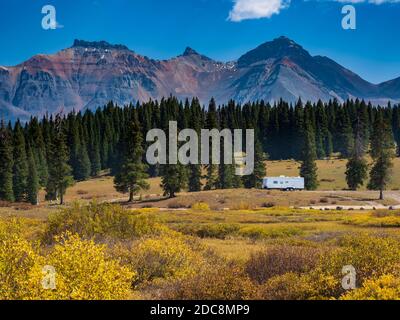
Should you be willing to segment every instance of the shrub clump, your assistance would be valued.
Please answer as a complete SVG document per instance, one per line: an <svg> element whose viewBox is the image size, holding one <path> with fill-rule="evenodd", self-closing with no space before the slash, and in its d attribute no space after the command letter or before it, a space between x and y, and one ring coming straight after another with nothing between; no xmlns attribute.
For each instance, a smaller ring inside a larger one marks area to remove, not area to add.
<svg viewBox="0 0 400 320"><path fill-rule="evenodd" d="M209 205L207 203L203 202L198 202L194 203L191 207L192 210L199 211L209 211L210 209Z"/></svg>
<svg viewBox="0 0 400 320"><path fill-rule="evenodd" d="M15 220L9 224L0 223L0 300L17 300L40 299L45 292L41 288L40 283L42 276L41 270L45 263L38 253L37 247L32 246L30 242L23 238L20 231L20 227Z"/></svg>
<svg viewBox="0 0 400 320"><path fill-rule="evenodd" d="M193 225L189 225L178 227L178 231L179 231L185 234L196 236L202 238L208 238L225 239L231 236L236 236L239 230L240 230L240 226L236 224L231 224L219 223L217 224L211 224Z"/></svg>
<svg viewBox="0 0 400 320"><path fill-rule="evenodd" d="M346 237L339 242L340 247L329 254L324 256L318 266L307 275L309 283L311 283L313 288L312 293L312 298L338 298L347 293L341 286L341 282L343 277L342 270L344 266L350 265L354 267L357 273L357 287L362 287L367 280L376 279L384 275L390 274L395 275L399 273L400 267L400 247L399 243L396 239L383 237L378 237L367 235L359 235Z"/></svg>
<svg viewBox="0 0 400 320"><path fill-rule="evenodd" d="M106 238L129 239L141 237L145 235L160 234L166 228L157 223L153 217L146 214L137 213L125 209L118 205L110 204L102 204L92 203L88 205L83 205L76 203L70 208L66 208L49 216L48 223L44 235L44 239L47 243L51 243L56 235L60 235L67 231L81 236L85 238Z"/></svg>
<svg viewBox="0 0 400 320"><path fill-rule="evenodd" d="M341 297L342 300L400 300L400 280L398 276L390 275L384 275L376 279L372 279L366 280L361 288L351 291Z"/></svg>
<svg viewBox="0 0 400 320"><path fill-rule="evenodd" d="M159 279L178 279L189 275L193 273L196 266L201 258L199 254L193 251L188 243L180 235L171 233L169 235L156 238L152 238L144 239L134 243L130 246L120 246L114 249L113 255L120 257L123 264L129 266L131 270L135 270L138 275L134 283L136 285Z"/></svg>
<svg viewBox="0 0 400 320"><path fill-rule="evenodd" d="M284 238L294 236L302 235L303 231L299 228L293 227L283 227L268 229L261 227L256 227L250 226L252 227L247 227L241 228L238 234L243 237L253 239L251 240L256 240L280 238Z"/></svg>
<svg viewBox="0 0 400 320"><path fill-rule="evenodd" d="M265 283L268 279L288 273L298 274L305 273L313 269L318 264L320 257L320 250L311 247L295 246L282 245L284 246L275 246L265 251L252 254L248 261L246 262L245 267L246 272L252 280L260 284Z"/></svg>
<svg viewBox="0 0 400 320"><path fill-rule="evenodd" d="M83 240L77 235L66 233L56 239L57 243L48 258L48 264L54 267L57 273L57 288L55 294L58 299L89 300L118 300L128 298L131 291L131 284L136 275L134 272L123 266L116 260L108 259L106 255L106 247L103 245L98 245L91 241Z"/></svg>
<svg viewBox="0 0 400 320"><path fill-rule="evenodd" d="M286 273L281 275L270 278L269 280L259 287L258 292L258 298L264 300L304 300L308 298L309 294L309 286L304 277L296 273Z"/></svg>
<svg viewBox="0 0 400 320"><path fill-rule="evenodd" d="M38 246L33 245L23 237L12 225L13 232L3 232L12 230L0 228L0 299L5 300L65 300L69 299L78 300L96 300L127 299L131 294L131 283L135 277L135 273L124 267L116 260L109 259L105 253L105 246L98 245L91 241L82 240L79 236L68 233L56 238L56 245L45 255L41 254ZM55 271L55 289L47 289L42 285L45 279L44 266L51 266Z"/></svg>
<svg viewBox="0 0 400 320"><path fill-rule="evenodd" d="M245 300L254 298L256 295L256 287L247 276L242 267L234 263L219 263L217 264L209 264L197 273L191 276L168 284L161 290L159 299L172 300Z"/></svg>

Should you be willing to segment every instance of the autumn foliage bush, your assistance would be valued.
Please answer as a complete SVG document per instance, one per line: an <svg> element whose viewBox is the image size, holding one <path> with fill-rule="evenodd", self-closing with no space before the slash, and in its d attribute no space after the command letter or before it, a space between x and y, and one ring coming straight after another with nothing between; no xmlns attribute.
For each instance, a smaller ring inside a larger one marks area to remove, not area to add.
<svg viewBox="0 0 400 320"><path fill-rule="evenodd" d="M141 237L145 235L156 235L161 233L165 228L156 222L154 218L148 215L130 211L125 209L118 205L110 204L101 204L93 203L86 205L75 203L72 207L64 209L49 216L47 227L44 237L46 242L51 243L54 237L67 231L78 234L82 237L87 238L113 238L121 240Z"/></svg>
<svg viewBox="0 0 400 320"><path fill-rule="evenodd" d="M384 275L376 279L372 279L366 280L361 288L351 291L340 298L343 300L400 300L400 280L399 276L389 275Z"/></svg>
<svg viewBox="0 0 400 320"><path fill-rule="evenodd" d="M385 274L396 274L400 269L400 242L394 238L365 235L361 235L355 236L349 236L344 238L339 242L340 248L334 251L329 255L325 256L321 263L316 271L334 277L337 281L335 295L337 297L344 292L341 286L342 272L342 268L349 265L353 266L357 273L357 287L361 287L366 279L376 279Z"/></svg>
<svg viewBox="0 0 400 320"><path fill-rule="evenodd" d="M308 298L309 292L309 287L303 276L296 273L289 272L284 274L273 277L258 287L258 299L267 300L303 300Z"/></svg>
<svg viewBox="0 0 400 320"><path fill-rule="evenodd" d="M118 260L107 259L105 246L96 244L91 240L81 240L79 236L67 233L56 238L57 243L47 259L47 263L55 268L57 275L57 288L54 293L57 299L90 300L102 300L127 299L131 292L131 284L137 275L127 268L121 265Z"/></svg>
<svg viewBox="0 0 400 320"><path fill-rule="evenodd" d="M207 203L203 202L198 202L194 203L191 207L192 210L199 211L209 211L210 209L209 205Z"/></svg>
<svg viewBox="0 0 400 320"><path fill-rule="evenodd" d="M42 276L41 270L45 263L43 258L38 254L38 250L32 244L22 237L21 233L20 226L16 221L9 223L0 223L0 300L7 300L37 299L41 298L43 293L41 289L40 283Z"/></svg>
<svg viewBox="0 0 400 320"><path fill-rule="evenodd" d="M113 255L121 258L122 263L138 274L134 284L137 285L159 279L178 279L193 274L195 269L201 258L200 254L193 251L190 246L183 237L176 233L170 232L169 234L161 237L144 239L127 246L117 246L113 251Z"/></svg>
<svg viewBox="0 0 400 320"><path fill-rule="evenodd" d="M253 253L245 265L245 271L253 281L261 284L273 277L282 275L286 273L292 273L299 274L307 272L313 269L318 264L320 256L320 250L310 247L281 245L283 246L275 246L261 252Z"/></svg>
<svg viewBox="0 0 400 320"><path fill-rule="evenodd" d="M229 237L237 235L241 227L237 224L233 224L219 223L217 224L206 224L192 225L180 227L177 228L179 231L185 234L195 236L202 238L208 238L225 239Z"/></svg>
<svg viewBox="0 0 400 320"><path fill-rule="evenodd" d="M103 299L128 299L131 293L131 284L136 274L120 264L118 260L109 259L106 255L106 251L104 246L96 244L92 241L83 240L77 235L67 233L57 238L55 246L45 252L41 252L38 246L31 243L25 239L18 230L18 224L14 222L5 226L0 226L0 299L4 300L71 299L77 300L86 299L92 300ZM48 289L42 285L45 275L44 266L52 266L55 271L55 289Z"/></svg>
<svg viewBox="0 0 400 320"><path fill-rule="evenodd" d="M160 299L171 300L243 300L255 298L257 289L248 277L240 265L233 263L220 263L216 264L209 264L197 273L188 277L169 283L161 290Z"/></svg>

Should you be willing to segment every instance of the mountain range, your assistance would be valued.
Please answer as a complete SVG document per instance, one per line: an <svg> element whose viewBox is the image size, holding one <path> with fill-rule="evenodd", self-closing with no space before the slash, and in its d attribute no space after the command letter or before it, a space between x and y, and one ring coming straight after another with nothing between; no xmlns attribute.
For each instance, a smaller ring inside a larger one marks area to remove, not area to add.
<svg viewBox="0 0 400 320"><path fill-rule="evenodd" d="M263 99L270 102L282 99L293 102L298 99L316 101L320 99L324 101L335 98L341 101L351 98L366 99L375 104L385 104L389 101L400 102L400 78L375 85L369 82L327 57L310 55L302 46L284 36L265 43L241 56L238 60L230 62L218 62L203 55L188 47L183 54L168 60L155 60L136 53L123 45L113 45L104 41L94 42L75 40L73 46L52 55L39 54L16 66L10 67L0 67L0 117L13 120L17 118L26 119L33 115L40 116L46 113L66 112L74 110L94 109L112 100L120 105L164 97L174 95L181 99L197 96L204 104L214 97L218 103L225 103L232 98L241 103Z"/></svg>

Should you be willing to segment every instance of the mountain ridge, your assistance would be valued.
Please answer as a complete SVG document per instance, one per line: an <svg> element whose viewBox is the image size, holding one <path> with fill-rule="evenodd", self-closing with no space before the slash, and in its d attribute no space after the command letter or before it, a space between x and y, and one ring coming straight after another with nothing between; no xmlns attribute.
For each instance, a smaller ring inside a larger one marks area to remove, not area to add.
<svg viewBox="0 0 400 320"><path fill-rule="evenodd" d="M24 118L62 111L94 109L112 100L121 105L174 95L181 99L197 96L204 104L214 97L218 103L225 103L232 98L241 103L263 99L272 102L282 98L292 103L299 98L312 101L335 99L341 101L351 98L367 99L375 103L385 103L390 100L396 102L400 101L400 77L375 85L365 80L328 57L311 55L307 50L289 38L283 36L267 42L244 54L233 62L218 62L187 46L182 55L166 60L157 60L141 55L121 44L111 44L105 41L88 41L76 39L72 46L51 55L38 54L13 67L0 67L0 116L10 119Z"/></svg>

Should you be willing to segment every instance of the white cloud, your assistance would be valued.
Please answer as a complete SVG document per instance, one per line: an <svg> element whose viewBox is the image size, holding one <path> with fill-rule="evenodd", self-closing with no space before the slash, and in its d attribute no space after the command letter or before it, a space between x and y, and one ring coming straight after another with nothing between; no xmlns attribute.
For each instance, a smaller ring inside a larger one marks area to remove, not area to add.
<svg viewBox="0 0 400 320"><path fill-rule="evenodd" d="M346 3L351 3L355 4L360 3L367 3L379 5L386 3L399 3L400 1L400 0L336 0L337 2Z"/></svg>
<svg viewBox="0 0 400 320"><path fill-rule="evenodd" d="M229 15L228 20L235 22L239 22L243 20L250 19L269 18L275 14L279 14L281 9L288 7L290 3L290 0L234 0L234 6Z"/></svg>
<svg viewBox="0 0 400 320"><path fill-rule="evenodd" d="M235 22L239 22L244 20L251 19L269 18L275 14L279 14L281 10L286 8L290 6L290 0L233 0L234 4L232 9L229 14L228 20ZM400 3L400 0L323 0L326 1L331 1L345 3L351 3L355 4L360 3L368 3L372 4L379 5L386 3Z"/></svg>

